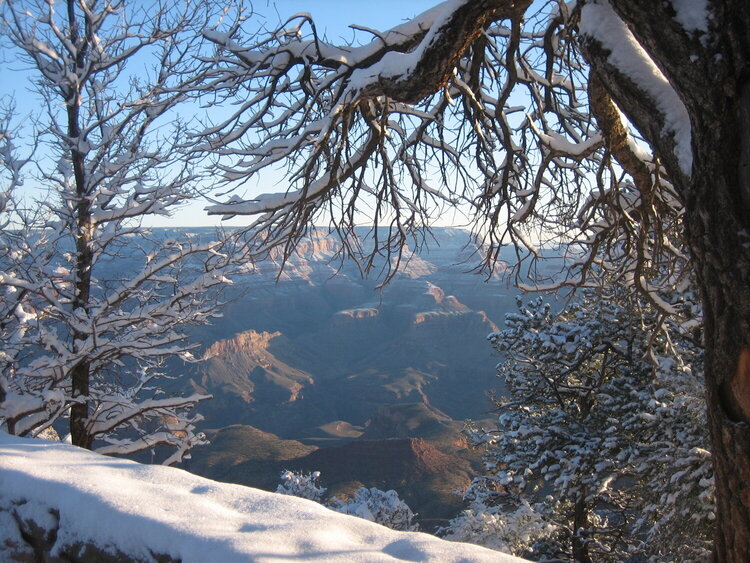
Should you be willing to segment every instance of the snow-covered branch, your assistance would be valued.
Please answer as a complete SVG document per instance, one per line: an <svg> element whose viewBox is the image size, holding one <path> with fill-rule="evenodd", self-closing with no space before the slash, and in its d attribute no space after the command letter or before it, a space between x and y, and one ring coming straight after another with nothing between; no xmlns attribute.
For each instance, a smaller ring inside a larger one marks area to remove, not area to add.
<svg viewBox="0 0 750 563"><path fill-rule="evenodd" d="M473 442L485 448L486 475L476 479L465 495L472 503L469 511L449 526L456 538L491 545L485 531L498 520L508 525L501 538L526 533L513 552L521 554L532 551L549 558L568 557L615 562L637 555L652 562L675 557L683 561L702 561L710 551L711 524L714 517L713 482L703 404L703 382L698 361L702 353L689 328L670 319L643 299L633 297L621 283L614 282L605 290L585 290L578 301L556 315L540 296L525 304L519 299L519 311L506 316L506 329L489 336L497 350L507 358L498 368L508 394L494 399L498 415L497 425L489 431L471 426L468 433ZM697 309L694 293L687 289L674 299Z"/></svg>
<svg viewBox="0 0 750 563"><path fill-rule="evenodd" d="M554 239L572 247L577 265L559 285L594 285L618 267L617 276L668 309L664 294L678 285L685 262L675 235L680 229L680 202L663 165L625 119L595 120L587 66L579 50L579 29L591 33L590 14L582 21L581 7L560 2L458 1L445 2L388 31L366 30L359 43L335 45L320 37L308 15L296 15L268 33L247 34L239 22L203 33L220 48L212 62L216 69L203 86L238 108L230 116L207 127L201 137L203 148L216 154L229 191L267 168L286 168L287 191L244 198L238 193L208 208L210 214L251 216L262 246L280 245L288 253L312 223L327 222L344 240L344 249L370 266L378 253L400 253L408 238L421 239L421 233L449 208L464 216L484 245L486 266L491 269L505 243L520 247L516 275L529 286L552 281L533 278L533 262L545 258L539 244ZM666 133L676 139L679 160L687 163L690 143L683 112L674 100ZM363 253L353 234L355 223L381 228L376 247ZM614 138L624 138L645 174L635 180L625 152L614 150ZM666 221L653 221L654 214L664 214ZM643 196L633 196L634 184Z"/></svg>
<svg viewBox="0 0 750 563"><path fill-rule="evenodd" d="M166 397L160 394L161 367L169 358L194 361L185 328L207 323L219 315L220 291L247 256L241 232L217 232L174 240L159 231L151 232L140 226L152 216L169 215L179 206L200 196L208 172L200 168L202 155L185 142L192 128L181 116L200 91L198 57L207 49L200 33L217 14L203 1L170 6L158 2L145 7L123 3L69 2L64 10L54 2L20 3L11 0L2 6L3 28L13 53L31 66L43 111L36 118L35 144L51 147L46 151L39 150L24 171L49 191L28 209L16 205L9 192L19 183L22 160L16 155L4 126L0 143L3 185L0 215L8 226L0 234L0 324L6 344L2 357L0 423L11 433L34 436L62 417L68 417L73 444L123 455L164 444L177 450L166 462L178 462L192 446L206 441L193 427L200 417L189 412L208 396Z"/></svg>

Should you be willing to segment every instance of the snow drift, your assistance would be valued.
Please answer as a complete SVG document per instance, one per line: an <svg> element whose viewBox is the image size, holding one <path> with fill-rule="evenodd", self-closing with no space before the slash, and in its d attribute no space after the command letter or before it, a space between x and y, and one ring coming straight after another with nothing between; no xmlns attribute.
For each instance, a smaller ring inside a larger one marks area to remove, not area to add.
<svg viewBox="0 0 750 563"><path fill-rule="evenodd" d="M141 561L228 562L300 561L353 562L395 561L426 562L513 562L522 560L472 545L448 542L425 534L394 531L361 519L337 513L311 501L208 480L174 468L139 464L131 461L109 458L62 443L18 438L0 432L0 559L16 559L23 553L32 554L35 549L54 556L80 554L87 550Z"/></svg>

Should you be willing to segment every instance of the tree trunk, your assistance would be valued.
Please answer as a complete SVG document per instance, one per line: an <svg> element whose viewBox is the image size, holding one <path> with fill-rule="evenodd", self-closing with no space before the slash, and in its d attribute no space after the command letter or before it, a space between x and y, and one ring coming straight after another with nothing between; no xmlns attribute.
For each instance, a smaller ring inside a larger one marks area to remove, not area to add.
<svg viewBox="0 0 750 563"><path fill-rule="evenodd" d="M612 6L664 74L683 102L690 116L693 165L689 175L675 162L674 141L663 125L664 117L642 91L609 62L609 53L594 45L583 48L613 99L657 150L685 205L686 241L691 250L702 295L704 314L705 371L708 417L715 473L717 514L714 560L720 562L747 563L750 559L750 34L750 4L745 0L714 0L709 2L709 33L688 31L677 21L673 3L648 0L609 0Z"/></svg>
<svg viewBox="0 0 750 563"><path fill-rule="evenodd" d="M715 561L744 563L750 561L750 207L747 196L750 190L750 83L746 81L733 111L726 114L722 123L707 123L694 138L696 164L687 207L688 240L694 256L703 297L705 329L705 367L709 426L711 435L716 484L717 518Z"/></svg>
<svg viewBox="0 0 750 563"><path fill-rule="evenodd" d="M692 122L694 167L690 184L685 191L687 239L692 251L703 296L705 343L705 367L709 427L711 435L716 485L717 523L713 560L720 562L747 563L750 559L750 42L747 27L750 23L750 9L746 3L718 3L715 15L721 34L716 41L729 69L719 82L715 76L708 76L702 86L703 96L685 95ZM700 106L706 90L712 93L710 106Z"/></svg>
<svg viewBox="0 0 750 563"><path fill-rule="evenodd" d="M71 140L71 160L76 188L76 232L72 233L75 241L76 255L75 272L76 276L74 297L71 304L74 311L81 311L85 314L89 313L93 252L91 246L93 235L92 228L91 203L88 198L85 158L78 148L78 143L81 133L80 121L81 93L82 85L78 80L83 74L84 65L88 50L88 42L80 37L75 11L76 0L67 0L67 13L69 25L69 40L77 47L75 63L75 68L71 69L71 74L76 77L76 81L68 86L66 105L66 110L68 125L68 135ZM88 399L91 365L85 358L71 369L71 393L74 400L70 413L70 427L72 444L91 450L92 439L86 428L89 407ZM74 330L72 335L74 348L77 353L88 338L88 334Z"/></svg>
<svg viewBox="0 0 750 563"><path fill-rule="evenodd" d="M574 508L572 551L573 560L577 563L592 563L588 548L589 544L588 539L580 532L589 528L589 516L588 507L585 501L585 490L576 501Z"/></svg>
<svg viewBox="0 0 750 563"><path fill-rule="evenodd" d="M70 417L70 431L72 444L83 448L92 449L92 439L86 427L89 411L88 399L87 398L89 390L89 366L87 361L79 364L73 368L71 375L72 381L72 397L81 397L81 402L76 402L71 406Z"/></svg>

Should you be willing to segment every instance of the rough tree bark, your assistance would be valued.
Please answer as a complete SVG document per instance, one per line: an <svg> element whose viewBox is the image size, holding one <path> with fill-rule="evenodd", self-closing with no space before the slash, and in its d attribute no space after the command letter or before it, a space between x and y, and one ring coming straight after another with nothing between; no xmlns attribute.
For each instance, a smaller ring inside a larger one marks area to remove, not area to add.
<svg viewBox="0 0 750 563"><path fill-rule="evenodd" d="M686 241L692 252L703 299L707 404L716 479L717 523L714 553L715 561L750 562L750 35L750 4L741 0L710 1L711 35L707 41L695 33L687 33L676 21L671 3L646 0L612 0L613 7L669 80L688 110L691 119L693 163L690 178L683 174L674 158L662 158L686 206ZM607 53L589 44L584 52L613 99L662 155L674 154L671 138L664 136L663 126L643 102L643 93L607 63Z"/></svg>

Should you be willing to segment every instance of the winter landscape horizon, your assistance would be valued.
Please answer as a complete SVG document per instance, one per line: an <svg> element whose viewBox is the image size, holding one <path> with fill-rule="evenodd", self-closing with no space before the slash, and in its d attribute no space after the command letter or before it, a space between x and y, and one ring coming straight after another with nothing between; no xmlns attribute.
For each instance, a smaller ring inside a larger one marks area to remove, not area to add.
<svg viewBox="0 0 750 563"><path fill-rule="evenodd" d="M107 0L0 0L0 529L0 561L168 563L217 561L654 563L747 562L750 558L750 160L750 13L742 0L419 0L411 3L284 0L277 3Z"/></svg>

